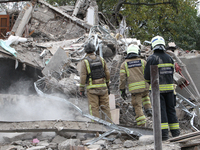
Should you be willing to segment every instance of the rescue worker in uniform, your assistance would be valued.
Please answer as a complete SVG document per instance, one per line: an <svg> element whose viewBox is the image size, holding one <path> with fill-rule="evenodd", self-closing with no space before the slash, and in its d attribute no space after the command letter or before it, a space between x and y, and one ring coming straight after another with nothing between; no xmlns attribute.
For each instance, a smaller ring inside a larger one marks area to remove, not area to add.
<svg viewBox="0 0 200 150"><path fill-rule="evenodd" d="M154 53L150 56L148 57L147 62L144 73L145 80L146 80L149 84L151 80L150 71L150 66L152 65L156 65L158 66L159 74L159 83L160 97L161 115L161 119L162 139L163 141L168 139L168 128L169 128L173 137L179 136L180 133L178 120L176 114L174 100L174 89L173 80L174 66L174 62L172 58L165 52L165 41L163 37L159 36L156 36L152 38L151 43L151 47ZM151 84L150 86L150 91L151 89Z"/></svg>
<svg viewBox="0 0 200 150"><path fill-rule="evenodd" d="M145 126L146 120L146 118L143 112L142 107L142 103L146 112L147 116L152 116L152 109L150 100L149 95L149 87L148 83L145 82L144 75L144 68L146 64L146 61L140 58L140 50L138 46L133 44L132 44L128 46L127 51L127 55L125 59L127 59L121 64L120 71L120 81L119 86L121 93L122 98L124 99L128 98L125 91L126 81L128 82L128 87L131 94L132 101L131 101L133 106L135 110L136 116L137 125L140 126Z"/></svg>
<svg viewBox="0 0 200 150"><path fill-rule="evenodd" d="M94 44L90 41L85 45L84 49L87 54L85 58L81 63L80 84L80 95L83 96L84 94L85 88L85 84L87 84L87 94L89 106L89 110L90 114L96 117L100 118L99 107L103 111L102 115L102 119L112 123L111 116L109 104L109 98L108 94L110 94L109 90L109 86L110 74L106 63L103 58L100 57L94 54L95 48Z"/></svg>

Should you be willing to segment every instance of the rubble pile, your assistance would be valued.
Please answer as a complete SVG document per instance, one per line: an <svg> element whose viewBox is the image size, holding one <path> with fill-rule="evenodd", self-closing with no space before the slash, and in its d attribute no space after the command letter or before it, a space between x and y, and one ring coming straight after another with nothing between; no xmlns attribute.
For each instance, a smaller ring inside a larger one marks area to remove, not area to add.
<svg viewBox="0 0 200 150"><path fill-rule="evenodd" d="M129 94L126 102L121 98L119 90L119 80L120 66L126 55L126 47L131 44L135 44L141 46L141 57L146 60L152 53L148 40L143 43L139 40L134 38L124 38L121 30L116 33L114 26L110 23L106 22L105 16L99 12L95 1L77 1L76 6L69 6L55 7L42 0L39 0L35 3L27 2L21 12L17 12L19 18L15 18L12 30L6 35L4 40L0 40L0 57L1 61L13 60L14 64L11 69L21 71L36 76L30 84L34 85L35 93L45 96L45 101L50 101L50 96L54 99L64 98L61 102L68 103L67 107L54 105L56 108L61 109L66 113L63 118L61 117L49 119L60 119L55 124L64 120L82 121L88 126L91 119L97 121L97 124L103 124L102 128L107 127L112 127L109 131L102 131L98 139L98 127L94 133L70 132L62 132L64 124L58 128L54 129L54 125L51 129L55 131L49 134L45 134L47 127L38 133L20 133L10 137L7 135L3 136L4 141L1 145L1 149L57 149L61 150L68 149L153 149L154 145L153 141L153 137L146 133L152 132L152 126L153 122L151 117L148 118L146 128L140 128L136 127L135 114L134 109L131 104ZM110 86L113 103L116 105L110 110L114 112L112 118L116 119L112 125L100 120L93 118L88 114L87 101L87 97L81 98L78 91L80 76L80 62L85 58L84 46L89 41L93 41L96 48L95 53L105 59L110 70ZM199 102L200 96L196 87L193 81L181 59L199 58L199 53L195 50L187 52L175 46L172 42L167 48L167 53L172 56L179 67L173 80L177 85L177 107L176 107L182 134L199 130ZM10 99L8 95L13 96L11 92L7 95L0 95L1 112L8 110L3 106L8 105L12 111L13 104L17 105L16 101L20 101L17 95ZM163 144L163 149L180 149L179 143L171 143L167 142ZM36 97L31 97L28 92L24 92L29 96L23 99L30 99L32 106L40 98ZM16 122L16 117L11 120L4 120L1 118L3 124L7 121ZM34 130L40 130L39 126L36 124ZM193 95L190 90L197 92ZM187 92L179 90L185 88ZM45 121L49 117L40 119ZM10 11L10 15L16 14ZM25 90L29 87L24 86ZM66 110L70 110L70 112L65 112ZM72 115L72 118L67 118ZM188 91L189 94L185 96Z"/></svg>

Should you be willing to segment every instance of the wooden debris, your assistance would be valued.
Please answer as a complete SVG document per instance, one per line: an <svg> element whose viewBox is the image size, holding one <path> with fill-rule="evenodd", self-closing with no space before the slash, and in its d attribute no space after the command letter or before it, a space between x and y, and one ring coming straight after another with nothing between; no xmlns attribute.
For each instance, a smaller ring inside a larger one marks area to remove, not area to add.
<svg viewBox="0 0 200 150"><path fill-rule="evenodd" d="M176 142L183 141L183 139L187 139L188 140L193 137L199 137L200 133L200 131L196 131L198 132L194 132L182 135L183 136L180 136L169 139L170 142Z"/></svg>

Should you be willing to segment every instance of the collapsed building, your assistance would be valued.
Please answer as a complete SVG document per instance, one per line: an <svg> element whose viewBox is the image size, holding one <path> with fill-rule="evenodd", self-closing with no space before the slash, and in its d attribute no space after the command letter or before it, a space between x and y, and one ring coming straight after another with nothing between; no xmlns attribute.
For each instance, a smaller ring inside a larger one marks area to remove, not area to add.
<svg viewBox="0 0 200 150"><path fill-rule="evenodd" d="M100 140L105 138L109 135L115 134L114 138L106 139L109 141L113 141L117 140L116 135L125 139L137 139L143 135L152 135L152 118L148 118L148 127L144 128L136 127L136 122L134 118L134 110L129 100L125 101L120 97L118 88L119 80L119 70L126 54L126 48L129 44L133 43L141 46L141 56L145 59L152 54L148 40L141 44L140 40L132 38L124 38L126 26L124 18L121 23L119 29L116 29L101 12L98 12L98 8L95 1L77 1L75 6L69 6L55 7L42 0L33 0L26 3L21 11L17 12L8 11L4 14L8 21L13 22L5 30L1 30L2 40L0 40L0 59L1 63L0 82L0 93L1 113L4 114L4 111L11 111L10 108L15 107L23 100L26 105L21 108L28 107L27 101L31 103L30 110L35 104L33 103L39 103L39 108L44 109L45 105L40 104L41 102L56 103L55 107L64 111L61 113L66 113L62 118L60 113L58 115L39 118L40 122L37 122L38 118L32 116L24 120L19 117L9 119L5 116L2 116L0 126L0 132L55 132L59 135L63 135L65 132L102 133L102 136L86 142L85 145L91 145ZM84 46L89 40L93 40L96 47L96 53L105 59L110 69L111 77L111 89L110 102L111 112L114 124L111 124L88 114L86 98L80 98L78 92L79 82L80 62L85 58ZM177 65L174 77L174 81L177 85L177 110L182 134L195 131L194 139L198 136L199 124L199 109L198 105L200 96L198 91L200 84L194 82L198 76L199 67L190 67L191 63L191 59L194 64L198 64L199 53L194 50L187 53L173 43L169 43L167 52L173 57ZM43 146L43 148L62 149L62 143L51 146ZM74 141L74 145L67 144L74 148L80 144L80 141ZM74 134L70 135L64 135L69 138L76 137ZM94 120L98 123L90 123L90 119ZM37 141L35 145L28 143L33 147L37 145ZM121 141L119 145L126 144ZM37 116L43 116L39 112ZM71 111L71 112L66 111L65 108ZM25 125L23 121L28 121ZM102 149L101 145L97 148ZM131 143L126 145L135 145ZM187 147L187 144L181 147ZM17 112L22 110L16 109ZM71 122L65 120L73 120ZM40 137L35 135L32 137ZM15 144L20 146L23 144ZM80 146L84 149L86 147Z"/></svg>

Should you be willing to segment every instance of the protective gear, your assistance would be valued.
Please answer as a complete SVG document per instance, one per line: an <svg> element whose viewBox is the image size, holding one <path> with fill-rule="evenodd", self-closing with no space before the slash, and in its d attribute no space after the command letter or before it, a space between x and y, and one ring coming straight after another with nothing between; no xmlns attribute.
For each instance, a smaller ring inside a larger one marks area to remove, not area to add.
<svg viewBox="0 0 200 150"><path fill-rule="evenodd" d="M133 56L132 57L130 56L121 64L120 73L120 83L119 88L121 89L125 89L126 85L126 82L128 82L128 85L129 91L131 94L132 104L135 110L136 115L135 117L138 126L145 126L146 122L146 118L144 115L142 108L142 103L144 107L144 109L148 109L152 107L151 106L149 95L148 97L149 91L149 85L145 81L143 71L144 73L144 66L146 65L146 61L140 58Z"/></svg>
<svg viewBox="0 0 200 150"><path fill-rule="evenodd" d="M127 49L127 54L134 53L138 55L140 55L140 49L137 45L131 44L130 44Z"/></svg>
<svg viewBox="0 0 200 150"><path fill-rule="evenodd" d="M92 40L88 42L84 47L85 52L88 53L93 53L95 51L95 47Z"/></svg>
<svg viewBox="0 0 200 150"><path fill-rule="evenodd" d="M103 78L97 79L92 79L92 77L88 75L91 74L90 64L88 60L86 59L84 59L81 63L80 82L79 92L80 91L84 91L85 89L85 83L87 86L87 95L88 99L89 109L90 114L96 117L98 117L100 118L99 108L102 104L104 107L101 107L101 109L110 119L111 117L109 103L108 91L107 87L109 86L110 74L109 70L106 63L103 58L102 59L101 56L99 61L101 61L105 75ZM87 57L89 57L94 60L97 58L95 54L93 53L91 54L87 54L86 58ZM106 118L108 122L112 122L110 120L105 117L105 115L102 115L102 119L104 119Z"/></svg>
<svg viewBox="0 0 200 150"><path fill-rule="evenodd" d="M144 71L144 66L146 65L146 61L140 58L134 58L130 59L126 59L121 65L120 72L120 84L119 82L120 89L125 89L126 85L126 79L128 83L129 92L132 93L141 93L149 90L149 85L145 81L143 73Z"/></svg>
<svg viewBox="0 0 200 150"><path fill-rule="evenodd" d="M153 51L157 49L160 50L165 50L165 41L163 37L159 36L156 36L152 38L151 43L151 48Z"/></svg>
<svg viewBox="0 0 200 150"><path fill-rule="evenodd" d="M96 58L97 59L91 59L90 57L86 57L87 61L88 59L89 65L91 72L88 76L90 78L92 78L92 80L101 79L99 78L104 78L105 76L105 75L101 59L98 55Z"/></svg>
<svg viewBox="0 0 200 150"><path fill-rule="evenodd" d="M125 89L121 89L120 92L121 90L121 96L125 101L127 99L127 95L125 91Z"/></svg>
<svg viewBox="0 0 200 150"><path fill-rule="evenodd" d="M84 91L80 91L80 96L82 97L86 96L85 95Z"/></svg>
<svg viewBox="0 0 200 150"><path fill-rule="evenodd" d="M167 54L163 51L155 51L154 54L148 57L146 67L145 65L144 76L145 80L149 83L150 83L150 66L153 65L157 65L159 70L159 87L160 93L163 93L174 92L173 76L174 70L174 62L172 58ZM151 84L150 86L150 91L151 89Z"/></svg>
<svg viewBox="0 0 200 150"><path fill-rule="evenodd" d="M148 57L146 66L144 72L144 79L150 83L151 79L150 72L150 66L153 65L157 65L159 70L158 72L159 74L159 86L160 96L161 116L161 122L162 136L162 140L167 140L169 136L168 135L168 130L169 128L172 134L173 135L176 131L178 134L179 130L179 125L174 104L174 86L173 81L174 65L174 61L169 55L164 52L166 51L157 51L155 48L154 54Z"/></svg>

